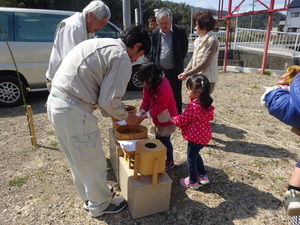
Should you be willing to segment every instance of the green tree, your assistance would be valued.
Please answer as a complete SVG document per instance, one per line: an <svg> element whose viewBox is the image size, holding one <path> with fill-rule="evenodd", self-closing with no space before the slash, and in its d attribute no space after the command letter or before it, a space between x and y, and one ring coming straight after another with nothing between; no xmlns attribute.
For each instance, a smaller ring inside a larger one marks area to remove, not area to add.
<svg viewBox="0 0 300 225"><path fill-rule="evenodd" d="M191 9L192 7L194 12L198 10L201 11L206 10L202 8L198 8L182 3L176 3L167 1L155 0L142 0L143 22L146 28L147 26L147 20L150 16L154 15L154 9L159 9L163 7L167 7L172 11L173 15L173 21L175 24L179 24L185 27L188 33L190 32L191 16ZM54 9L76 11L80 11L92 0L0 0L0 6L9 7L33 8L46 9ZM123 19L122 0L105 0L112 13L111 21L119 27L123 27ZM252 20L252 27L256 29L266 29L267 25L267 21L268 14L259 14L257 15L253 15ZM251 16L244 16L239 18L238 26L244 28L250 28L251 20ZM124 12L127 13L131 13L132 26L135 22L135 8L138 8L138 0L130 0L131 12ZM275 12L273 18L273 25L277 27L280 21L285 19L285 15ZM224 21L220 21L217 26L226 26L226 20ZM216 10L214 14L217 14Z"/></svg>
<svg viewBox="0 0 300 225"><path fill-rule="evenodd" d="M122 28L123 26L123 15L122 4L122 0L106 0L105 2L110 9L111 11L111 17L110 21L117 25L118 27Z"/></svg>
<svg viewBox="0 0 300 225"><path fill-rule="evenodd" d="M255 29L261 29L265 30L267 27L268 17L268 13L264 13L266 14L261 14L253 15L252 18L252 28ZM238 18L238 27L243 28L251 28L251 16L243 16ZM275 12L273 15L272 26L279 26L279 22L283 20L285 20L285 15L282 14L278 12Z"/></svg>

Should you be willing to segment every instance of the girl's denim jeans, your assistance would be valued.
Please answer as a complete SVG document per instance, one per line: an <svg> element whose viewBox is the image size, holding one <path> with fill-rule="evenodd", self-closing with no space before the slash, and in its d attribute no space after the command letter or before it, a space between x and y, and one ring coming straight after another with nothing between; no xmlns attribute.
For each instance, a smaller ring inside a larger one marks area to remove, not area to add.
<svg viewBox="0 0 300 225"><path fill-rule="evenodd" d="M197 178L198 176L202 177L206 175L206 172L202 158L200 155L200 151L204 146L200 144L197 144L192 142L188 142L187 149L187 162L189 174L189 180L191 184L197 183L198 182Z"/></svg>

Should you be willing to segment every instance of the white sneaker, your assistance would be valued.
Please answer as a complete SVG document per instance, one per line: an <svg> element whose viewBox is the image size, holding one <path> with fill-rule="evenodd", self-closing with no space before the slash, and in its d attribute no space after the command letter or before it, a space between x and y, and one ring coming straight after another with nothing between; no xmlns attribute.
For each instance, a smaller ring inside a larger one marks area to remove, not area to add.
<svg viewBox="0 0 300 225"><path fill-rule="evenodd" d="M293 189L291 189L286 191L283 197L283 201L287 214L287 215L292 216L299 216L300 214L300 192Z"/></svg>

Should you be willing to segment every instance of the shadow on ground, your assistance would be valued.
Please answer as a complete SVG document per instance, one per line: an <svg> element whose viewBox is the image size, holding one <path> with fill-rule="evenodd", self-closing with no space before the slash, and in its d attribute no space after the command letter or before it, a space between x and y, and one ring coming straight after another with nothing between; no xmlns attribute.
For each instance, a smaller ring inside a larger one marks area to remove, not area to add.
<svg viewBox="0 0 300 225"><path fill-rule="evenodd" d="M167 172L173 181L171 201L171 212L178 214L176 217L186 224L214 224L231 225L235 224L233 220L255 217L258 211L263 209L268 210L275 210L283 206L281 201L268 192L264 192L242 182L231 181L223 170L209 167L206 167L210 177L211 183L205 186L201 186L199 190L194 190L183 187L179 184L179 179L187 175L186 167L188 166L184 163L175 167L173 171L169 171ZM206 201L204 202L195 201L191 199L201 199ZM202 195L210 196L209 200L206 198L201 198ZM175 208L175 205L180 205L180 208ZM264 218L268 221L271 218Z"/></svg>

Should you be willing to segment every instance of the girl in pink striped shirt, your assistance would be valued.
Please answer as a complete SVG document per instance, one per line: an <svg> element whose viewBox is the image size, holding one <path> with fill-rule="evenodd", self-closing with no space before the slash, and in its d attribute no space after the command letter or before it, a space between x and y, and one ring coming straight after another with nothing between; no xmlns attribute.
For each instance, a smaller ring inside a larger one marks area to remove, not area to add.
<svg viewBox="0 0 300 225"><path fill-rule="evenodd" d="M190 100L186 108L182 114L173 118L173 123L181 129L183 138L188 141L187 150L187 160L189 176L185 178L180 179L180 184L185 187L189 187L193 189L199 189L199 183L208 185L209 181L202 158L199 153L202 148L209 143L212 138L211 126L209 121L214 120L214 106L212 106L213 99L210 96L210 85L206 76L197 74L190 77L186 83Z"/></svg>

